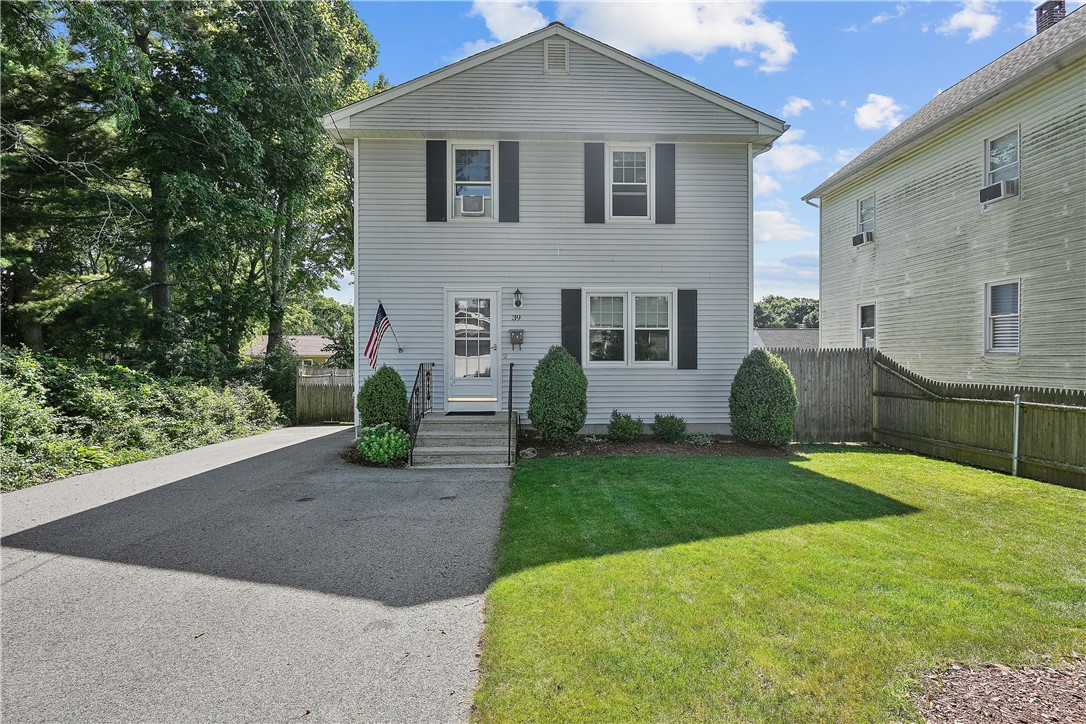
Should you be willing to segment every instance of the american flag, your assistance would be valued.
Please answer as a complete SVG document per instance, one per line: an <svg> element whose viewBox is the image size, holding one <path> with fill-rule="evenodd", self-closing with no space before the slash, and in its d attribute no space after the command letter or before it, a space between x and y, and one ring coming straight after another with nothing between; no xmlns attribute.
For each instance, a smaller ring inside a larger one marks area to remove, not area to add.
<svg viewBox="0 0 1086 724"><path fill-rule="evenodd" d="M376 369L378 356L378 351L384 334L391 326L390 321L384 309L383 304L379 304L374 323L365 351L365 355L370 361L371 368Z"/></svg>

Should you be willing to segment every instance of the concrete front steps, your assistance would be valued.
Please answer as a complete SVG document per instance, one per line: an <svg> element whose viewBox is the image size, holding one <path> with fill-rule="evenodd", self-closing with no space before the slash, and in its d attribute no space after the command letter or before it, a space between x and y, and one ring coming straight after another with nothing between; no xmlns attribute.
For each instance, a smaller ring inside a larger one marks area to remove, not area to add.
<svg viewBox="0 0 1086 724"><path fill-rule="evenodd" d="M508 412L499 412L493 415L445 415L441 413L431 413L421 420L414 449L412 466L420 467L508 467Z"/></svg>

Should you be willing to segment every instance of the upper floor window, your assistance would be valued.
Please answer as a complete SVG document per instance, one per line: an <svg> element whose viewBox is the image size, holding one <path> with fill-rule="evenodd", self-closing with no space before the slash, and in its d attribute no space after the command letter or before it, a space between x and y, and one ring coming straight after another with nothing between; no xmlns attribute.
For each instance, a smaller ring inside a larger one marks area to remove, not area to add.
<svg viewBox="0 0 1086 724"><path fill-rule="evenodd" d="M610 215L614 218L650 218L650 175L651 149L646 147L636 148L619 148L611 147L610 152L611 157L610 174Z"/></svg>
<svg viewBox="0 0 1086 724"><path fill-rule="evenodd" d="M875 303L866 305L861 305L858 312L859 338L860 346L864 348L872 348L876 346L876 323L875 319L876 309Z"/></svg>
<svg viewBox="0 0 1086 724"><path fill-rule="evenodd" d="M985 176L985 186L1019 178L1019 131L1016 129L1010 132L987 141L986 145Z"/></svg>
<svg viewBox="0 0 1086 724"><path fill-rule="evenodd" d="M858 202L857 225L857 233L874 232L875 228L875 198L872 194L869 198L862 199Z"/></svg>
<svg viewBox="0 0 1086 724"><path fill-rule="evenodd" d="M1012 281L987 284L986 289L986 352L999 352L1018 353L1020 341L1020 318L1019 314L1020 296L1020 282Z"/></svg>
<svg viewBox="0 0 1086 724"><path fill-rule="evenodd" d="M587 294L587 345L589 362L629 364L654 363L671 364L672 358L674 324L673 319L673 294L669 292L602 292Z"/></svg>
<svg viewBox="0 0 1086 724"><path fill-rule="evenodd" d="M454 146L452 150L454 172L452 176L453 205L452 212L453 218L494 217L495 175L494 161L496 155L492 146Z"/></svg>

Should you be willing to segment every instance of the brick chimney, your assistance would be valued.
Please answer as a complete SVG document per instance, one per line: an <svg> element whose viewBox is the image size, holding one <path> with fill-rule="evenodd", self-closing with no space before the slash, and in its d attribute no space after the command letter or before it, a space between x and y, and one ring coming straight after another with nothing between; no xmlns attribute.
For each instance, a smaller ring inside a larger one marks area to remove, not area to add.
<svg viewBox="0 0 1086 724"><path fill-rule="evenodd" d="M1064 0L1047 0L1035 9L1036 23L1036 32L1040 33L1063 19L1066 15L1066 9Z"/></svg>

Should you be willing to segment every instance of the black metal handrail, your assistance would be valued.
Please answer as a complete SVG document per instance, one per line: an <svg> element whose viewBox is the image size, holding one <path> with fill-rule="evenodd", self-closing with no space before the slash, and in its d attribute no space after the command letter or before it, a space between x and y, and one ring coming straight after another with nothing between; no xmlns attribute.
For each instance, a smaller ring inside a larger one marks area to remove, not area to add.
<svg viewBox="0 0 1086 724"><path fill-rule="evenodd" d="M508 420L507 443L508 447L507 460L509 465L513 465L516 459L517 451L517 444L519 437L519 414L515 413L513 406L513 385L514 363L509 363L508 391ZM516 422L514 427L514 417Z"/></svg>
<svg viewBox="0 0 1086 724"><path fill-rule="evenodd" d="M428 362L419 365L414 385L411 392L409 406L409 425L410 447L408 462L409 465L413 464L413 453L419 428L423 417L432 411L433 383L433 371L434 363Z"/></svg>

